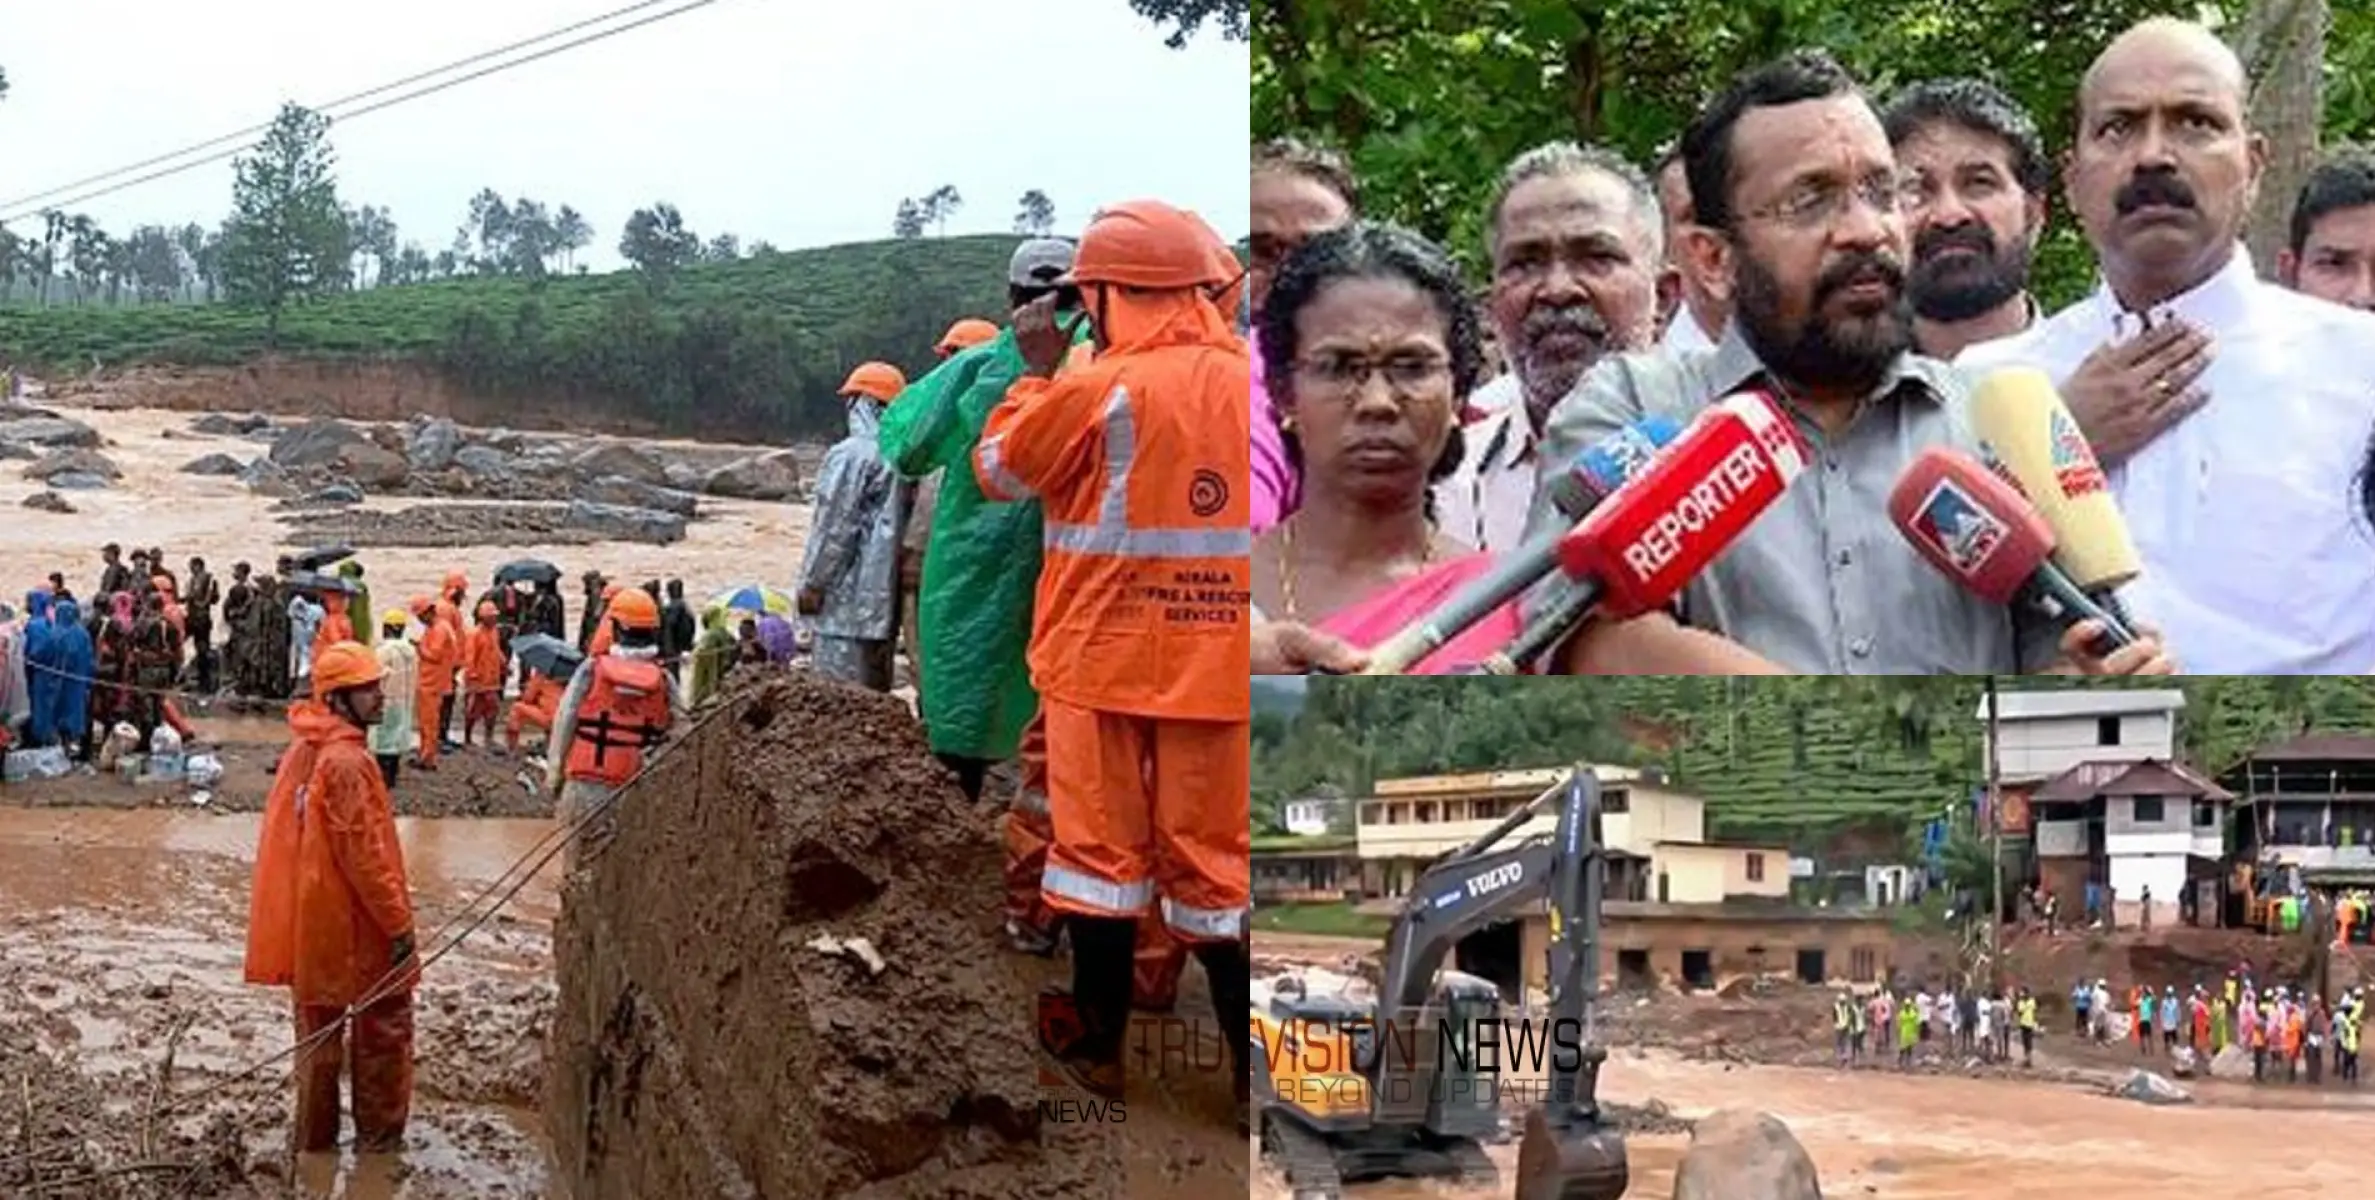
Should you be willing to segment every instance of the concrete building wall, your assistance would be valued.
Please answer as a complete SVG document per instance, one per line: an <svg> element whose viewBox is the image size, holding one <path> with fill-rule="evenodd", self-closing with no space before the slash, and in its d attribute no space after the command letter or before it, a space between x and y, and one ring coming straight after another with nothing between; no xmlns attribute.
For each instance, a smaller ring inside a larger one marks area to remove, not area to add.
<svg viewBox="0 0 2375 1200"><path fill-rule="evenodd" d="M1603 919L1602 987L1628 987L1651 981L1662 986L1681 986L1686 970L1685 953L1703 953L1717 982L1752 973L1796 975L1799 951L1819 951L1825 983L1870 983L1886 979L1896 954L1894 929L1885 917L1855 918L1672 912L1675 906L1625 906L1644 915L1612 913ZM1520 933L1527 987L1546 990L1549 935L1546 917L1528 917ZM1628 964L1647 973L1647 980L1623 978ZM1663 909L1670 915L1645 915Z"/></svg>
<svg viewBox="0 0 2375 1200"><path fill-rule="evenodd" d="M2149 886L2152 897L2153 921L2156 925L2174 923L2178 917L2181 893L2187 882L2187 855L2181 852L2158 854L2114 854L2109 861L2110 880L2119 925L2130 928L2141 920L2143 891Z"/></svg>
<svg viewBox="0 0 2375 1200"><path fill-rule="evenodd" d="M2131 713L2007 720L2002 724L2000 740L2002 771L2006 776L2018 778L2044 778L2057 775L2084 761L2140 761L2146 758L2170 759L2174 756L2174 723L2168 713ZM2116 719L2118 740L2114 745L2103 743L2103 720Z"/></svg>
<svg viewBox="0 0 2375 1200"><path fill-rule="evenodd" d="M2078 820L2036 822L2035 843L2038 855L2045 858L2082 857L2088 853L2087 821Z"/></svg>

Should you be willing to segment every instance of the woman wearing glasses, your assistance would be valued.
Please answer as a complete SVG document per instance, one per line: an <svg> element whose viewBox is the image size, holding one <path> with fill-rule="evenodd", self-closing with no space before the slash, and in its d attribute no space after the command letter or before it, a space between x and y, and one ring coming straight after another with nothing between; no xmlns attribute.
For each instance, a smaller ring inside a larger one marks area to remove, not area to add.
<svg viewBox="0 0 2375 1200"><path fill-rule="evenodd" d="M1354 646L1373 646L1420 616L1488 565L1487 558L1438 530L1431 510L1430 485L1456 468L1462 451L1456 417L1483 370L1478 313L1447 254L1421 237L1391 225L1362 222L1314 238L1283 263L1260 316L1260 342L1286 448L1303 476L1302 506L1255 539L1252 564L1256 631L1267 621L1309 626ZM1477 662L1516 635L1518 615L1509 607L1418 664L1416 673L1446 673Z"/></svg>

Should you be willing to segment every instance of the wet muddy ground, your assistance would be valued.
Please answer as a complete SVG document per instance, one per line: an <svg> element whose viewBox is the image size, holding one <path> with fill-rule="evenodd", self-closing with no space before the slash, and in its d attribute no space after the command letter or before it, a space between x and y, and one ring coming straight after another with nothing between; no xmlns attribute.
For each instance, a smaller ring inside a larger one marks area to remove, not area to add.
<svg viewBox="0 0 2375 1200"><path fill-rule="evenodd" d="M2375 1133L2375 1094L2188 1080L2196 1104L2172 1108L2151 1107L2102 1095L2103 1084L2129 1065L2165 1066L2165 1060L2138 1060L2129 1048L2072 1052L2050 1033L2036 1072L1994 1071L1975 1078L1956 1063L1909 1075L1751 1061L1755 1056L1819 1062L1825 1030L1790 997L1765 1005L1781 1019L1738 1016L1756 1001L1713 1003L1668 997L1609 1020L1611 1058L1601 1077L1603 1099L1630 1106L1661 1102L1686 1119L1740 1106L1771 1112L1788 1123L1816 1161L1826 1195L1906 1200L2019 1196L2026 1200L2165 1200L2173 1196L2243 1194L2297 1200L2364 1195L2363 1146ZM1350 1200L1485 1200L1503 1195L1517 1163L1515 1145L1488 1148L1505 1180L1502 1192L1429 1183L1395 1182L1355 1186ZM1667 1197L1688 1137L1629 1136L1634 1197ZM1256 936L1256 963L1302 962L1333 969L1364 949L1357 940ZM1285 1200L1283 1182L1265 1169L1252 1193L1263 1200Z"/></svg>
<svg viewBox="0 0 2375 1200"><path fill-rule="evenodd" d="M549 963L555 868L528 878L514 901L429 968L416 1001L418 1075L408 1148L397 1160L287 1162L288 1060L263 1064L294 1040L284 992L241 983L248 873L257 831L256 816L161 809L114 811L0 808L0 1098L0 1194L15 1196L278 1196L295 1194L432 1198L543 1195L546 1169L535 1108L543 1086L543 1033L554 1003ZM401 819L399 825L427 950L446 939L426 935L453 920L550 830L549 820ZM160 1080L169 1047L173 1070Z"/></svg>

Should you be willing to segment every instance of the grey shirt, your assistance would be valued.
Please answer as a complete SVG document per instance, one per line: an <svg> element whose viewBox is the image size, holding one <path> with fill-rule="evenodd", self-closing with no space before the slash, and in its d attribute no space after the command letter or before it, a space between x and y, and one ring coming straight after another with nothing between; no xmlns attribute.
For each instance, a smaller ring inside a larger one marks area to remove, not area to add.
<svg viewBox="0 0 2375 1200"><path fill-rule="evenodd" d="M1685 589L1679 615L1686 624L1724 636L1793 672L1819 674L1963 674L2041 669L2057 660L2059 628L2050 618L1989 605L1928 564L1902 538L1887 515L1888 496L1900 475L1923 449L1942 444L1976 452L1978 443L1967 416L1969 385L1950 365L1917 355L1901 355L1837 439L1827 437L1801 413L1792 416L1813 451L1810 466L1785 495ZM1771 386L1771 379L1734 324L1713 349L1626 355L1596 366L1550 415L1540 462L1564 465L1593 443L1652 412L1686 424L1711 403L1754 382ZM1537 534L1557 523L1556 514L1538 486L1528 527ZM1543 604L1550 589L1538 589L1527 605L1529 615Z"/></svg>

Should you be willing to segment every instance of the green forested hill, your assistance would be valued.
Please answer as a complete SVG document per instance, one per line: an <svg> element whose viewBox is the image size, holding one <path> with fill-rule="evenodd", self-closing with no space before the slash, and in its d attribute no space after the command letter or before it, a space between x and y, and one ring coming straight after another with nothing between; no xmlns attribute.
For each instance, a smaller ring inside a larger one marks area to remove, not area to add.
<svg viewBox="0 0 2375 1200"><path fill-rule="evenodd" d="M1549 765L1585 760L1662 767L1672 779L1710 798L1712 818L1725 834L1790 833L1841 824L1923 819L1982 781L1981 728L1974 718L1984 686L1977 677L1723 679L1676 677L1530 679L1433 678L1313 678L1300 716L1266 714L1255 722L1255 821L1263 826L1278 799L1325 780L1361 794L1375 777ZM2189 696L2179 733L2189 760L2216 772L2259 743L2312 728L2375 731L2375 679L2348 677L2202 677L2174 681ZM2024 678L2001 683L2007 689L2107 685L2074 679Z"/></svg>

